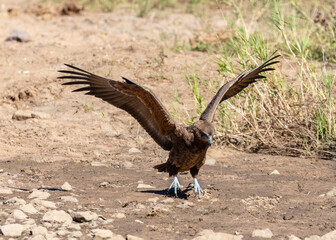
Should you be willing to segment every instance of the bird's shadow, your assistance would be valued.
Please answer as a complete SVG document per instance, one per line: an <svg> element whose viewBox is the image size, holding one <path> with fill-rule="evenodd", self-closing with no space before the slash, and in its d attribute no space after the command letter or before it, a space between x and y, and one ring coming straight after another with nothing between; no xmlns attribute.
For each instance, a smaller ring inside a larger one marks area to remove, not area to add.
<svg viewBox="0 0 336 240"><path fill-rule="evenodd" d="M151 193L155 194L160 195L171 197L175 197L182 199L189 199L187 198L191 195L188 192L193 189L192 188L189 184L184 191L178 191L178 192L177 196L175 196L174 191L174 189L170 189L168 192L168 188L163 190L143 190L139 192L146 193Z"/></svg>

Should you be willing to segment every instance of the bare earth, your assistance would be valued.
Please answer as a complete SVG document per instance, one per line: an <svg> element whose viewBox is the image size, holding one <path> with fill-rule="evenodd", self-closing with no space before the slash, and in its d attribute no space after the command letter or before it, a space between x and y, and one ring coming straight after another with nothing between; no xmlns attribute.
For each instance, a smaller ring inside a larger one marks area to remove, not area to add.
<svg viewBox="0 0 336 240"><path fill-rule="evenodd" d="M49 201L55 202L58 210L66 210L71 216L78 211L90 211L102 216L100 220L87 223L78 223L81 227L82 239L90 238L92 229L107 229L124 237L129 234L148 239L191 239L204 229L233 234L241 234L246 239L259 239L252 236L253 230L268 228L273 232L273 239L286 239L291 234L303 238L313 235L321 236L336 229L336 197L325 196L336 186L336 161L241 153L224 146L213 146L208 153L208 157L216 160L214 165L206 165L200 170L199 181L206 193L199 202L188 185L193 181L189 174L181 174L179 178L184 190L181 199L165 195L171 180L166 174L157 173L152 167L166 160L168 154L156 145L135 120L122 111L98 99L71 92L72 88L61 86L62 81L57 79L57 70L63 69L63 63L70 63L96 73L118 79L123 76L151 88L172 113L175 89L189 112L195 112L194 100L183 74L193 68L206 80L217 75L213 54L188 51L177 52L172 50L174 39L186 40L209 28L216 30L225 29L226 22L221 11L215 10L202 19L187 13L154 11L144 18L139 18L130 10L117 10L111 13L96 13L85 11L78 15L64 16L51 12L38 16L32 11L23 11L35 7L26 5L26 1L5 0L0 2L0 175L0 188L10 189L12 194L0 194L0 225L16 222L22 224L28 220L13 220L12 211L20 207L1 203L14 196L24 199L29 204L28 196L33 189L41 188L50 193ZM57 232L60 225L48 225L41 220L49 208L36 205L39 213L28 215L39 226L45 226L49 232ZM32 41L24 43L4 41L16 27L30 33ZM19 121L11 118L17 110L34 111L43 116ZM78 199L78 203L65 202L59 197L71 195ZM64 192L60 189L64 182L69 182L73 190ZM138 188L140 183L152 186L152 188ZM58 238L67 240L69 235L58 234ZM20 235L30 238L28 229ZM281 175L269 174L276 169ZM8 8L14 9L8 14Z"/></svg>

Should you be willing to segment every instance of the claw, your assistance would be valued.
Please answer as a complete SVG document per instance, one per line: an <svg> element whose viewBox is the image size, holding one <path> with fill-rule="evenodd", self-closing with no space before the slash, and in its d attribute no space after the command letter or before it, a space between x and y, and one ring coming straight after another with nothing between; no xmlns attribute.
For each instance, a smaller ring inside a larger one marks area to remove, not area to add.
<svg viewBox="0 0 336 240"><path fill-rule="evenodd" d="M204 193L200 185L199 184L197 179L195 177L194 180L194 187L195 195L196 197L198 193L198 198L201 199L201 193L204 194Z"/></svg>
<svg viewBox="0 0 336 240"><path fill-rule="evenodd" d="M177 195L177 190L180 190L181 192L181 187L177 177L177 175L175 175L173 181L169 187L168 189L168 193L172 187L174 187L174 191L176 197Z"/></svg>

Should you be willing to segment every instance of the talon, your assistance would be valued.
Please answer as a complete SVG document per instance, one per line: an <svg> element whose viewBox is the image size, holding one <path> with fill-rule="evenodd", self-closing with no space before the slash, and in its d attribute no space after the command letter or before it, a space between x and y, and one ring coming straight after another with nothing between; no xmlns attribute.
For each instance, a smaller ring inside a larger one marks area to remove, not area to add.
<svg viewBox="0 0 336 240"><path fill-rule="evenodd" d="M201 192L204 196L204 193L200 185L199 184L197 179L195 177L194 180L194 187L195 195L196 197L198 193L198 198L201 199Z"/></svg>
<svg viewBox="0 0 336 240"><path fill-rule="evenodd" d="M177 175L175 175L173 181L169 187L168 190L169 193L170 189L172 189L173 186L174 188L175 197L176 196L178 196L177 191L180 190L181 192L181 187L177 177Z"/></svg>

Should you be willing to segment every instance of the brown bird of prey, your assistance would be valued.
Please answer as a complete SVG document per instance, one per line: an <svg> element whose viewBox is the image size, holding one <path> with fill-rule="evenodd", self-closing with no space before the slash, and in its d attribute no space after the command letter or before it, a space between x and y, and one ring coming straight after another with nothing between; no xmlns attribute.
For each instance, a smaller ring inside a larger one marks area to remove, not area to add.
<svg viewBox="0 0 336 240"><path fill-rule="evenodd" d="M61 79L72 79L73 81L64 83L63 85L86 85L73 91L78 92L84 91L88 95L92 95L101 99L115 106L124 110L134 117L153 139L159 145L166 151L170 151L168 160L164 163L154 166L159 172L167 172L170 176L174 176L173 181L167 190L174 188L175 195L177 195L177 191L181 189L177 176L178 172L190 171L194 181L194 188L195 194L200 198L203 191L196 178L200 169L204 164L207 150L212 143L215 129L211 122L213 121L215 111L219 103L236 95L250 84L254 83L258 79L266 78L258 74L275 69L268 67L279 62L274 60L280 56L274 53L269 59L252 70L242 72L239 76L223 85L218 91L200 117L198 121L189 126L183 126L177 123L161 102L150 89L135 83L123 77L123 82L99 76L71 65L64 64L73 70L59 70L65 75L58 77Z"/></svg>

